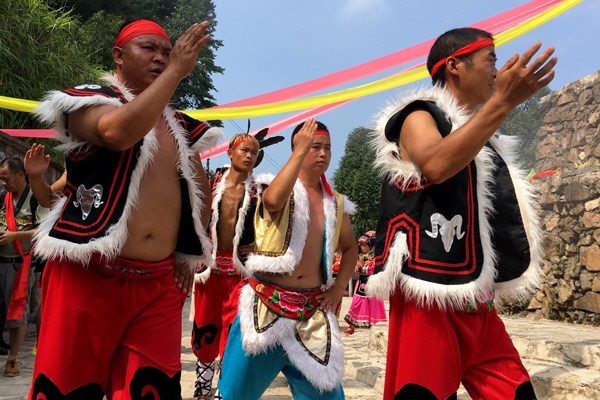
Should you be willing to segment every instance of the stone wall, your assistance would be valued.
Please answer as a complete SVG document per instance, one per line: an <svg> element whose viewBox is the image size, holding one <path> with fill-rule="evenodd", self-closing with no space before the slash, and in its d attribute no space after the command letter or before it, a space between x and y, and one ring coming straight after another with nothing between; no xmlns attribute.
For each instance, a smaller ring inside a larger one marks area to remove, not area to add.
<svg viewBox="0 0 600 400"><path fill-rule="evenodd" d="M535 171L560 170L559 174L532 181L540 193L541 220L544 231L544 258L543 268L546 275L546 282L528 305L528 311L543 317L572 322L600 325L600 110L600 70L555 92L543 99L545 113L542 126L537 134L539 141L536 152Z"/></svg>

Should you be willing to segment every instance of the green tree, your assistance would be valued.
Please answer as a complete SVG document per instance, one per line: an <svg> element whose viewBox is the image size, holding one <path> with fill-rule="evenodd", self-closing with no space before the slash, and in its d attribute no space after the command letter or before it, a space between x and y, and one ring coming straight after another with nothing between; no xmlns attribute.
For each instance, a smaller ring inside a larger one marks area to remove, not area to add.
<svg viewBox="0 0 600 400"><path fill-rule="evenodd" d="M541 98L551 93L549 88L545 87L529 99L514 109L509 115L501 126L500 131L505 134L519 137L521 142L521 146L519 151L520 161L525 168L529 169L533 168L535 161L535 153L537 142L536 134L542 124L543 114Z"/></svg>
<svg viewBox="0 0 600 400"><path fill-rule="evenodd" d="M5 0L0 3L0 93L5 96L26 99L40 99L47 90L94 80L99 72L89 60L88 54L73 37L79 37L81 26L78 20L70 15L50 9L43 0ZM37 126L34 120L29 114L0 109L0 127L16 128Z"/></svg>
<svg viewBox="0 0 600 400"><path fill-rule="evenodd" d="M78 19L67 13L60 12L49 8L43 0L2 0L0 4L0 94L9 97L36 100L41 98L46 91L85 82L95 81L100 72L92 63L86 50L78 41L72 39L81 36L81 25ZM32 128L41 126L30 114L0 108L0 128ZM52 147L55 141L36 140Z"/></svg>
<svg viewBox="0 0 600 400"><path fill-rule="evenodd" d="M373 167L373 162L376 154L370 144L370 129L360 127L355 129L349 134L346 143L345 152L333 177L336 189L350 198L356 205L356 213L350 217L356 235L360 235L369 230L375 229L378 219L381 190L381 180Z"/></svg>
<svg viewBox="0 0 600 400"><path fill-rule="evenodd" d="M220 40L211 39L207 45L200 52L198 65L187 78L180 83L175 94L174 106L183 109L199 109L208 108L216 105L216 100L211 93L215 88L212 81L211 75L217 73L222 74L225 70L214 63L216 50L224 44ZM175 38L180 36L189 26L195 22L206 20L210 21L209 33L213 36L217 24L215 6L212 0L179 0L177 9L165 19L164 24L170 35Z"/></svg>
<svg viewBox="0 0 600 400"><path fill-rule="evenodd" d="M82 21L86 21L102 10L110 15L117 15L123 17L128 20L143 19L160 19L164 18L173 12L177 6L179 0L163 0L159 1L153 0L121 0L117 1L113 0L47 0L48 5L56 9L70 10L81 17Z"/></svg>

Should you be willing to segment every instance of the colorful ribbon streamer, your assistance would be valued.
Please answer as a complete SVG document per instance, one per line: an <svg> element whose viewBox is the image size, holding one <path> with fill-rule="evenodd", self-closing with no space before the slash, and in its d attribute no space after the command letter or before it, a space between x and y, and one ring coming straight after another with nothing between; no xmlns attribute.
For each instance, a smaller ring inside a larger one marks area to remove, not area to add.
<svg viewBox="0 0 600 400"><path fill-rule="evenodd" d="M412 68L373 82L339 91L311 97L291 100L291 98L357 79L426 56L432 41L428 41L423 43L378 59L310 81L273 92L205 110L190 110L184 112L196 118L205 120L246 118L300 110L305 111L270 124L270 135L275 133L307 118L321 114L357 98L398 87L428 77L428 74L423 62ZM494 38L496 46L500 46L522 35L552 19L578 4L583 0L535 0L473 25L478 28L497 33ZM39 102L0 96L0 107L25 112L31 112ZM205 158L209 155L214 156L220 145L202 154ZM42 137L37 135L42 133L33 132L29 137Z"/></svg>
<svg viewBox="0 0 600 400"><path fill-rule="evenodd" d="M366 84L334 92L307 98L283 101L275 103L239 107L190 111L183 111L187 114L197 119L208 120L245 118L289 112L343 101L365 96L411 83L429 76L426 66L422 67ZM583 0L565 0L559 4L495 36L495 46L501 46L558 16L582 1Z"/></svg>
<svg viewBox="0 0 600 400"><path fill-rule="evenodd" d="M46 138L51 138L55 136L58 132L52 129L0 129L0 131L14 137L25 137Z"/></svg>
<svg viewBox="0 0 600 400"><path fill-rule="evenodd" d="M431 41L427 41L418 45L343 71L325 76L309 82L234 103L235 104L248 104L240 107L228 107L224 105L204 110L195 110L185 111L191 116L206 120L244 118L292 111L319 106L364 96L412 82L425 77L424 72L416 72L414 76L405 77L397 76L340 91L309 98L289 100L293 97L312 92L360 78L405 63L412 61L427 54ZM512 35L507 37L507 41L497 38L497 45L501 45L544 23L577 4L583 0L536 0L527 4L478 23L473 26L494 32L499 27L513 24L533 15L534 17L515 27ZM0 107L15 109L19 111L31 111L37 103L32 101L8 98L0 96ZM265 103L269 99L287 99L281 101Z"/></svg>
<svg viewBox="0 0 600 400"><path fill-rule="evenodd" d="M349 99L344 101L334 103L324 106L316 107L288 117L269 125L269 135L277 133L311 117L314 117L328 111L354 100L355 99ZM544 23L534 15L520 25L497 34L493 39L498 46L504 44ZM226 144L220 144L208 150L202 154L202 159L210 158L222 154L226 151ZM567 8L548 10L549 14L543 17L551 19L572 7L582 0L571 1ZM423 71L425 62L421 62L408 70L401 71L391 77L406 74L411 70L419 68ZM264 128L260 128L250 134L254 134ZM426 71L422 74L428 74ZM539 9L535 12L540 12Z"/></svg>
<svg viewBox="0 0 600 400"><path fill-rule="evenodd" d="M302 83L257 96L220 105L213 108L226 108L271 103L297 98L356 80L406 63L427 56L429 50L435 39L427 41L379 58ZM491 32L499 32L518 23L534 16L561 2L563 0L535 0L472 25L476 28Z"/></svg>

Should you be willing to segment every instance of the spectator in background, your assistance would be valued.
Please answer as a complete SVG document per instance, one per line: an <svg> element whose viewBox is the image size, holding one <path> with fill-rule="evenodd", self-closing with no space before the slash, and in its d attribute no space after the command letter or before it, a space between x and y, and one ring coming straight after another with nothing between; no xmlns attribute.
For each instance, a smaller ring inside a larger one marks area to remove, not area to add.
<svg viewBox="0 0 600 400"><path fill-rule="evenodd" d="M376 297L369 296L365 293L365 289L368 278L373 274L375 261L374 249L375 243L375 231L368 231L358 239L359 253L355 271L359 276L359 281L355 288L351 305L344 319L350 326L343 332L350 335L354 333L355 328L369 328L378 322L384 322L387 320L383 300Z"/></svg>
<svg viewBox="0 0 600 400"><path fill-rule="evenodd" d="M37 305L30 302L40 297L32 296L37 287L33 284L35 280L31 268L31 257L32 239L38 219L38 204L29 187L23 163L19 158L13 157L3 160L0 164L0 180L6 190L2 197L0 205L0 288L2 295L0 299L2 311L0 315L6 319L0 320L0 327L6 326L10 333L10 350L3 375L10 377L19 376L20 368L17 358L25 336L28 321L37 311Z"/></svg>

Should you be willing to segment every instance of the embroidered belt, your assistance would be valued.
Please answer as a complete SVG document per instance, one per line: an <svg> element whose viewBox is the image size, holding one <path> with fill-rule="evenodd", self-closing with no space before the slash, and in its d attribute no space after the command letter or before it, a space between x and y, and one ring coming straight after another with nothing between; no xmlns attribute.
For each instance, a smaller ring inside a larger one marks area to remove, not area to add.
<svg viewBox="0 0 600 400"><path fill-rule="evenodd" d="M161 261L152 262L150 261L139 261L118 257L112 260L108 260L97 254L93 254L89 263L89 267L101 272L116 276L128 278L144 278L154 276L157 274L167 272L173 270L175 264L175 260L173 256L167 258Z"/></svg>
<svg viewBox="0 0 600 400"><path fill-rule="evenodd" d="M232 276L236 275L240 275L236 268L235 264L233 260L233 253L224 251L217 251L216 256L215 263L211 273L216 274L226 274Z"/></svg>
<svg viewBox="0 0 600 400"><path fill-rule="evenodd" d="M261 300L268 309L279 316L300 321L310 319L317 310L320 301L315 298L324 291L320 288L310 289L294 289L283 287L267 281L260 280L254 277L250 277L248 282L255 292L257 297Z"/></svg>
<svg viewBox="0 0 600 400"><path fill-rule="evenodd" d="M318 307L320 301L315 298L324 291L320 288L310 289L296 289L284 287L251 276L248 281L255 293L253 309L254 327L257 333L265 332L275 324L280 317L296 320L295 331L295 338L313 359L323 365L327 365L329 361L331 352L331 328L328 317Z"/></svg>

